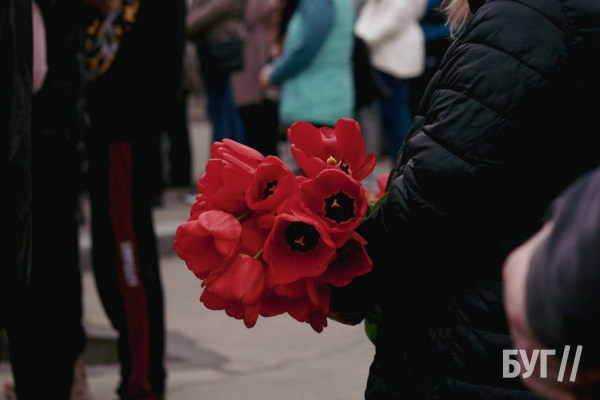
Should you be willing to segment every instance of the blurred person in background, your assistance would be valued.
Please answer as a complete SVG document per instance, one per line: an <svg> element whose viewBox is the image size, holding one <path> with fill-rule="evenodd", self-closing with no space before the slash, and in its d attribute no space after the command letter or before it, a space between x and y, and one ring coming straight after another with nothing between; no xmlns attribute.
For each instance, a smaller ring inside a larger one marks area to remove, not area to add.
<svg viewBox="0 0 600 400"><path fill-rule="evenodd" d="M600 347L597 342L600 335L600 189L600 169L596 169L569 187L550 207L546 222L540 231L517 249L507 259L503 268L505 306L515 348L526 351L530 361L534 350L546 349L555 350L556 354L548 359L546 379L541 376L540 363L536 363L535 372L522 380L525 385L546 398L555 400L576 399L600 399ZM563 380L559 381L562 353L567 345L570 349L564 353L570 363ZM571 380L574 360L576 364L576 376ZM530 368L521 367L521 376ZM582 347L577 360L577 346Z"/></svg>
<svg viewBox="0 0 600 400"><path fill-rule="evenodd" d="M423 74L410 80L410 108L413 115L417 113L420 102L429 83L441 65L442 59L451 44L450 35L450 28L446 21L446 17L440 8L444 0L428 0L426 13L420 22L422 28L425 36L425 68Z"/></svg>
<svg viewBox="0 0 600 400"><path fill-rule="evenodd" d="M160 177L160 136L166 125L170 107L181 92L184 39L185 1L93 0L98 7L90 7L86 16L88 84L87 91L91 129L89 146L91 186L93 261L94 272L101 301L112 324L119 333L118 350L121 367L121 382L117 391L121 399L163 399L165 392L164 344L165 328L162 287L158 253L152 218L152 203Z"/></svg>
<svg viewBox="0 0 600 400"><path fill-rule="evenodd" d="M267 37L273 14L278 8L279 0L248 0L245 13L245 20L247 28L244 50L244 69L232 75L234 97L243 123L246 136L246 144L265 155L276 155L276 144L278 139L277 112L276 106L266 99L266 94L260 84L259 77L261 68L269 61L269 48Z"/></svg>
<svg viewBox="0 0 600 400"><path fill-rule="evenodd" d="M8 383L5 388L6 399L90 399L81 358L77 363L77 379L74 383L74 372L77 359L83 351L85 339L82 324L82 305L76 218L78 196L81 186L81 161L80 146L83 130L83 33L80 22L82 3L77 0L38 1L33 4L34 59L33 78L35 94L32 99L31 127L32 241L30 284L14 296L13 311L16 315L8 325L10 357L16 384Z"/></svg>
<svg viewBox="0 0 600 400"><path fill-rule="evenodd" d="M33 44L32 1L9 0L0 2L0 171L3 189L2 193L3 205L0 209L0 327L8 330L8 335L13 338L12 324L22 316L16 309L18 305L18 293L28 283L31 263L31 195L31 100L33 88Z"/></svg>
<svg viewBox="0 0 600 400"><path fill-rule="evenodd" d="M0 315L6 319L14 292L28 283L31 258L31 102L33 87L33 42L32 3L28 1L7 0L0 3L0 71L0 162L3 186L3 199L5 203L0 209Z"/></svg>
<svg viewBox="0 0 600 400"><path fill-rule="evenodd" d="M366 399L538 399L516 379L505 379L502 372L504 350L513 348L503 304L502 266L509 253L540 229L548 204L578 177L600 165L600 113L600 3L587 0L494 1L476 0L450 0L446 4L452 26L460 31L431 82L389 180L387 199L363 223L359 232L369 244L367 250L374 263L372 272L353 281L349 286L332 290L331 309L336 319L355 323L380 306L376 347L365 394Z"/></svg>
<svg viewBox="0 0 600 400"><path fill-rule="evenodd" d="M13 37L13 64L6 65L9 69L19 66L13 73L13 90L0 90L15 96L11 106L2 109L22 109L18 115L21 121L13 134L22 134L29 124L26 119L31 111L31 142L25 136L13 143L12 158L24 167L23 153L19 154L21 146L31 143L31 203L27 208L32 215L31 236L31 253L24 249L17 252L21 265L26 264L24 257L30 257L31 269L29 285L16 293L10 288L1 287L1 297L10 295L10 308L0 304L0 313L4 317L9 339L11 364L16 384L9 382L4 389L6 399L67 399L90 399L81 359L77 363L77 384L73 385L76 362L83 349L85 339L81 321L82 308L76 221L77 199L80 188L80 158L79 147L83 124L82 81L83 77L82 50L82 32L80 22L81 2L73 0L46 1L40 0L33 4L33 51L30 42L31 21L27 22L24 18L27 0L15 8L13 16L3 20L0 31L7 35L2 37L2 57L7 54L4 39L11 35L11 23L17 22L17 27L26 29ZM35 95L31 98L31 85L25 93L21 74L28 70L19 52L32 52L33 56L33 88ZM2 234L9 234L20 240L20 229L11 229L11 225L2 223ZM15 258L5 260L3 250L1 266L14 265ZM19 218L25 218L28 214L21 211L14 213ZM2 77L10 77L9 71L2 71ZM19 275L11 274L10 279L22 279ZM27 176L22 176L22 185L28 182ZM14 114L7 122L15 121ZM7 4L9 10L14 4ZM14 173L12 166L8 171Z"/></svg>
<svg viewBox="0 0 600 400"><path fill-rule="evenodd" d="M268 33L269 53L271 59L275 59L281 56L285 42L285 36L289 22L297 7L299 0L278 0L278 7L272 16L270 28Z"/></svg>
<svg viewBox="0 0 600 400"><path fill-rule="evenodd" d="M318 126L334 126L338 119L354 117L354 90L352 64L352 55L354 39L353 30L355 14L353 3L345 0L299 0L293 11L285 32L285 40L282 54L270 64L264 67L261 72L261 84L266 88L274 84L281 85L281 93L279 114L280 122L288 126L297 121L306 121ZM282 21L287 22L284 14Z"/></svg>
<svg viewBox="0 0 600 400"><path fill-rule="evenodd" d="M246 0L193 0L187 19L187 38L196 43L198 55L200 60L200 71L207 97L207 111L212 127L212 141L222 141L225 137L242 143L246 142L243 123L234 101L231 79L231 73L242 69L244 58L243 50L246 31L244 19Z"/></svg>
<svg viewBox="0 0 600 400"><path fill-rule="evenodd" d="M419 25L419 21L425 13L426 5L426 0L367 0L361 10L355 29L357 36L364 40L370 49L372 64L390 91L390 95L380 98L380 107L382 124L387 134L391 155L397 154L410 128L412 120L412 114L410 108L410 79L421 75L424 71L425 51L424 33Z"/></svg>

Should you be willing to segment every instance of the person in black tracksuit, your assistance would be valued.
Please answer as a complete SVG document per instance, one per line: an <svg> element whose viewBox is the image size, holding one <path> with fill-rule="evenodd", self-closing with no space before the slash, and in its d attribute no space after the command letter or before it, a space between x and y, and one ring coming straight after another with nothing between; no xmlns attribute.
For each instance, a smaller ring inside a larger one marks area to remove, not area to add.
<svg viewBox="0 0 600 400"><path fill-rule="evenodd" d="M123 34L114 62L105 64L107 68L94 69L95 54L87 55L92 79L87 88L88 108L91 123L90 158L92 214L93 263L97 285L103 305L113 326L119 331L118 347L122 370L122 380L118 392L121 399L161 399L165 390L164 347L165 336L163 302L155 234L153 228L151 205L157 186L161 184L160 169L159 137L166 124L168 106L176 99L182 80L185 1L147 0L124 2L126 7L123 17L128 21L115 31ZM102 18L91 13L90 26Z"/></svg>
<svg viewBox="0 0 600 400"><path fill-rule="evenodd" d="M389 198L361 225L360 232L369 243L368 251L374 262L373 272L344 288L333 290L331 309L344 315L363 314L377 303L382 310L374 357L365 394L366 399L532 399L518 380L502 378L503 349L512 348L502 301L501 269L505 256L540 228L547 204L576 178L600 164L600 112L600 2L584 0L468 0L473 15L446 54L440 68L428 88L389 181Z"/></svg>

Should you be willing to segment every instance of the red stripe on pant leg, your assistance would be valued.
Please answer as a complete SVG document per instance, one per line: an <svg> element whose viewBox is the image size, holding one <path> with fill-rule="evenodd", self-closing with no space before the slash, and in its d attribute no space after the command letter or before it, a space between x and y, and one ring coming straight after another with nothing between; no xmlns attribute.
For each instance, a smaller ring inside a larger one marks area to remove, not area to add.
<svg viewBox="0 0 600 400"><path fill-rule="evenodd" d="M110 217L114 235L118 265L118 283L123 298L131 363L131 369L127 382L128 394L131 398L153 400L149 379L149 355L150 347L148 314L146 294L140 270L138 251L133 222L132 201L132 158L130 142L118 142L110 144L109 155L108 188Z"/></svg>

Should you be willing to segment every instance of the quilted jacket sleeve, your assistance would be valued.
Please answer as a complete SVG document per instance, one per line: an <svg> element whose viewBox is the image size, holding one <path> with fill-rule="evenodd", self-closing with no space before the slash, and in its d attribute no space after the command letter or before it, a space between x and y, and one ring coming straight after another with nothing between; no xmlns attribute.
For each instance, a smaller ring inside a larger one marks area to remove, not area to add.
<svg viewBox="0 0 600 400"><path fill-rule="evenodd" d="M568 70L569 59L568 22L541 16L537 10L516 1L487 2L475 15L471 23L453 45L425 95L426 101L414 123L390 182L388 200L361 226L361 233L369 243L368 251L374 261L373 273L357 280L348 288L334 289L332 310L353 311L384 301L380 295L395 295L385 287L401 282L409 287L411 282L436 275L435 268L448 268L448 262L459 254L480 251L481 244L514 240L513 232L522 232L527 223L536 224L520 216L535 215L531 208L535 198L519 198L522 189L534 184L549 155L539 145L548 125L565 113L559 82L563 81L563 72ZM514 26L528 26L536 24L536 30L515 30ZM530 161L534 153L539 163Z"/></svg>

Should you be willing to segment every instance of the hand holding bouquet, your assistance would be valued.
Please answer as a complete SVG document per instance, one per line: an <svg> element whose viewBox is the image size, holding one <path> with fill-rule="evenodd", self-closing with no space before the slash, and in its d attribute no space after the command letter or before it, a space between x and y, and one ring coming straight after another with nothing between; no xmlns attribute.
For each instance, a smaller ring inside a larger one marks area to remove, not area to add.
<svg viewBox="0 0 600 400"><path fill-rule="evenodd" d="M269 317L287 313L296 320L310 324L319 333L327 326L331 286L347 286L354 278L370 272L372 263L364 248L366 241L354 231L367 213L368 203L366 190L359 182L372 172L376 162L373 154L365 155L365 145L358 124L352 120L339 120L335 128L317 128L305 122L294 123L288 131L292 154L307 176L295 176L278 157L265 157L252 149L230 140L214 143L205 173L197 183L199 194L190 212L190 219L178 228L174 248L190 269L201 281L204 288L200 300L210 310L223 310L231 317L243 320L248 329L255 325L259 316Z"/></svg>

